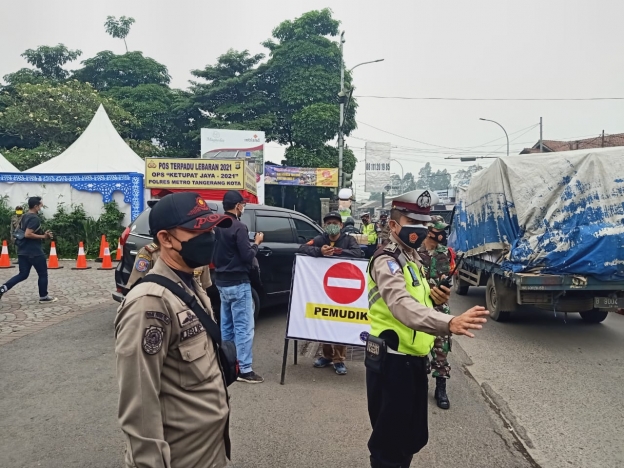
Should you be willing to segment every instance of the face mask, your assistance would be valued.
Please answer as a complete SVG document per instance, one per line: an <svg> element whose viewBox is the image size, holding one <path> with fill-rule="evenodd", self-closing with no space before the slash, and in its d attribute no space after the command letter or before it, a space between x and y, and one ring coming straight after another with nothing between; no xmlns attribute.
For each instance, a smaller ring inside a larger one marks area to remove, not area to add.
<svg viewBox="0 0 624 468"><path fill-rule="evenodd" d="M427 236L429 231L427 227L422 225L403 225L400 230L398 234L399 239L407 246L413 249L418 249L424 240Z"/></svg>
<svg viewBox="0 0 624 468"><path fill-rule="evenodd" d="M245 210L245 207L244 204L240 210L239 209L240 213L239 217L241 217L243 214Z"/></svg>
<svg viewBox="0 0 624 468"><path fill-rule="evenodd" d="M447 231L435 232L432 231L433 236L433 240L443 245L447 244Z"/></svg>
<svg viewBox="0 0 624 468"><path fill-rule="evenodd" d="M335 224L329 224L325 226L325 230L328 235L333 236L340 234L341 229L339 225Z"/></svg>
<svg viewBox="0 0 624 468"><path fill-rule="evenodd" d="M191 269L195 269L204 266L209 265L213 258L213 254L216 240L214 232L208 232L199 235L186 241L180 241L170 233L170 235L180 242L181 248L179 251L175 249L180 255L185 264Z"/></svg>

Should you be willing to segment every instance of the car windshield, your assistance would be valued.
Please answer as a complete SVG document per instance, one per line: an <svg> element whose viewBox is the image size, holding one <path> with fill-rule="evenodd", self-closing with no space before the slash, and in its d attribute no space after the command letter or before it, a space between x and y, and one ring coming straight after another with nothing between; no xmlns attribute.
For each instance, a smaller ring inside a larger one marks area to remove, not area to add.
<svg viewBox="0 0 624 468"><path fill-rule="evenodd" d="M150 209L148 208L140 214L138 218L134 222L131 226L131 233L134 234L146 236L149 236L149 215Z"/></svg>

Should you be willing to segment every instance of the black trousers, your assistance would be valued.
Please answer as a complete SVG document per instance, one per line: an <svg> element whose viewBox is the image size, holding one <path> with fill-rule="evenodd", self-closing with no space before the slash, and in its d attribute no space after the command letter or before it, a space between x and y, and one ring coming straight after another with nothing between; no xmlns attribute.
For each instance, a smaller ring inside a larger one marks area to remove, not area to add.
<svg viewBox="0 0 624 468"><path fill-rule="evenodd" d="M408 467L413 455L421 450L428 443L428 377L427 372L428 358L392 354L388 353L382 374L367 369L366 375L368 410L373 431L368 443L371 459L381 467Z"/></svg>
<svg viewBox="0 0 624 468"><path fill-rule="evenodd" d="M38 275L38 281L39 297L44 299L48 294L48 273L45 255L42 253L41 255L35 256L18 255L18 259L19 273L15 276L9 279L5 284L7 291L9 290L19 283L26 280L29 276L32 267L34 267Z"/></svg>

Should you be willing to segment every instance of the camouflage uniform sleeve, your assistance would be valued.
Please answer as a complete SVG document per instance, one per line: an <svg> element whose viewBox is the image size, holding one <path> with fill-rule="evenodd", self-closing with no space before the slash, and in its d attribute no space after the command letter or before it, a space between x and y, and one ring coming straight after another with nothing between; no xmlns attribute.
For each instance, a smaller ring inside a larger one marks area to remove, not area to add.
<svg viewBox="0 0 624 468"><path fill-rule="evenodd" d="M143 295L128 302L124 301L118 310L115 322L115 348L117 368L117 377L120 391L118 417L122 430L128 438L131 452L126 454L137 468L170 468L170 449L165 439L159 397L163 364L168 351L171 334L171 317L161 297ZM154 286L146 284L138 286L142 292Z"/></svg>
<svg viewBox="0 0 624 468"><path fill-rule="evenodd" d="M434 335L449 335L449 322L453 317L439 312L420 303L413 297L407 291L403 274L397 262L390 255L380 255L374 262L370 272L372 278L377 285L380 295L389 308L394 317L406 326L414 330Z"/></svg>

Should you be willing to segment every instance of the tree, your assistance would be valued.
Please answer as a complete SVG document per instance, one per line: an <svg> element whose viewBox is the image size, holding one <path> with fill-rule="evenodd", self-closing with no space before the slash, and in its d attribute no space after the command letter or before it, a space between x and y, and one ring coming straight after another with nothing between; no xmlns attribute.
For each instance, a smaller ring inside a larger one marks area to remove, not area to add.
<svg viewBox="0 0 624 468"><path fill-rule="evenodd" d="M23 83L36 83L46 81L60 81L64 80L68 77L70 72L64 69L63 65L78 58L83 53L79 50L71 50L61 43L55 46L41 46L34 49L28 49L20 55L30 64L36 69L23 68L13 73L4 76L4 80L10 85L15 85Z"/></svg>
<svg viewBox="0 0 624 468"><path fill-rule="evenodd" d="M476 172L480 171L483 167L477 164L475 164L470 166L466 169L461 169L457 171L454 178L454 182L456 186L465 186L469 185L472 177Z"/></svg>
<svg viewBox="0 0 624 468"><path fill-rule="evenodd" d="M117 55L110 51L101 51L91 58L82 61L83 68L74 71L73 77L80 81L90 83L97 91L106 91L120 87L134 87L146 84L155 84L167 87L171 79L166 66L148 57L144 57L141 51Z"/></svg>
<svg viewBox="0 0 624 468"><path fill-rule="evenodd" d="M73 80L65 83L23 84L15 86L13 93L5 97L3 109L0 113L0 137L7 136L17 139L21 148L36 148L45 143L64 148L76 140L90 122L100 104L104 104L111 120L122 136L127 136L132 128L137 125L137 120L112 100L102 97L88 84Z"/></svg>
<svg viewBox="0 0 624 468"><path fill-rule="evenodd" d="M419 171L419 177L414 186L419 189L440 190L444 190L450 187L451 183L451 176L446 169L433 172L430 163L426 163Z"/></svg>
<svg viewBox="0 0 624 468"><path fill-rule="evenodd" d="M134 18L130 17L121 16L118 21L114 16L108 16L106 21L104 25L106 32L114 38L121 38L124 42L127 53L129 48L127 47L126 38L130 31L131 25L136 22Z"/></svg>

